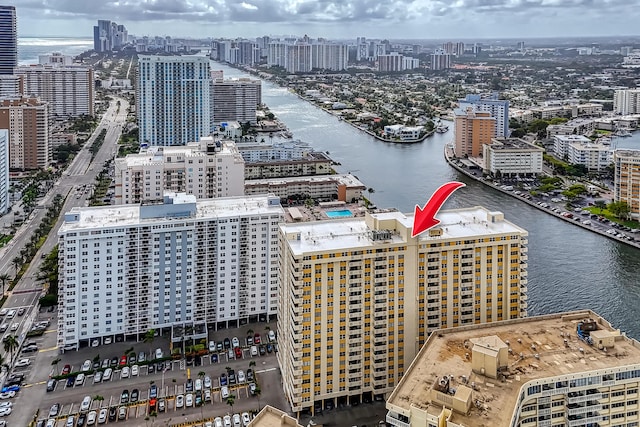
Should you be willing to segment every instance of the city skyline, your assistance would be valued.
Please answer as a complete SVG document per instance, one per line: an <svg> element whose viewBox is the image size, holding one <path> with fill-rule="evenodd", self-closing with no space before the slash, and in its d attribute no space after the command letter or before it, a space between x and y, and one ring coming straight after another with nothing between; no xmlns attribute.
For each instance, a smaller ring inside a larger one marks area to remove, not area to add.
<svg viewBox="0 0 640 427"><path fill-rule="evenodd" d="M267 34L308 34L314 36L330 33L335 38L354 38L360 35L377 38L418 38L435 39L457 37L467 38L556 37L632 35L635 30L634 24L640 16L637 0L624 3L606 0L596 3L590 0L543 0L533 1L511 0L494 0L488 3L475 0L441 1L398 0L384 4L368 0L361 0L346 2L327 1L317 2L285 0L249 0L238 3L232 2L191 1L119 2L89 3L77 0L60 1L52 0L5 0L4 4L16 6L20 31L23 36L89 36L96 19L111 19L127 24L132 34L158 34L158 24L168 35L202 37L234 37L242 33L251 38ZM606 15L617 19L602 19ZM246 26L239 31L238 25Z"/></svg>

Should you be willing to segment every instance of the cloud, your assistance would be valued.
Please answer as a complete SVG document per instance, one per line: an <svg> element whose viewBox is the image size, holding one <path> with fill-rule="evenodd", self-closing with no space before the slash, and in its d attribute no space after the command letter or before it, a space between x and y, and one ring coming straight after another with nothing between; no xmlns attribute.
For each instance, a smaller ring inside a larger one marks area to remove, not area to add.
<svg viewBox="0 0 640 427"><path fill-rule="evenodd" d="M342 32L346 30L360 32L362 28L368 28L374 32L379 28L394 28L399 34L406 28L443 28L454 25L459 26L463 37L466 28L487 25L497 26L496 30L501 30L503 25L516 32L518 27L509 23L513 20L521 19L544 32L564 27L556 21L551 25L553 16L560 17L572 22L578 27L582 19L585 34L594 29L610 28L614 31L619 28L635 29L633 18L638 18L639 0L356 0L102 0L5 0L4 4L14 4L18 9L18 16L31 21L42 21L45 27L47 21L81 19L92 21L99 19L109 19L124 24L133 30L138 26L148 28L150 24L171 23L169 27L160 27L164 30L175 28L188 29L198 25L216 28L234 26L239 34L249 28L241 24L269 24L273 28L299 26L305 33L305 26L312 27L349 24L347 28L339 28ZM545 24L555 26L548 29Z"/></svg>

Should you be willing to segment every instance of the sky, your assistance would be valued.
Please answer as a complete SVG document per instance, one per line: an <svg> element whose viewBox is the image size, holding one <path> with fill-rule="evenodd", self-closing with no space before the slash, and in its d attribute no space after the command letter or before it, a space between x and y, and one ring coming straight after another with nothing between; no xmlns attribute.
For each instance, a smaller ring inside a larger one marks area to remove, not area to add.
<svg viewBox="0 0 640 427"><path fill-rule="evenodd" d="M358 37L401 39L488 38L508 38L636 35L640 14L640 0L0 0L0 4L17 6L19 36L60 36L92 38L92 29L98 19L108 19L126 26L130 34L201 37L255 37L265 35L305 35L334 39Z"/></svg>

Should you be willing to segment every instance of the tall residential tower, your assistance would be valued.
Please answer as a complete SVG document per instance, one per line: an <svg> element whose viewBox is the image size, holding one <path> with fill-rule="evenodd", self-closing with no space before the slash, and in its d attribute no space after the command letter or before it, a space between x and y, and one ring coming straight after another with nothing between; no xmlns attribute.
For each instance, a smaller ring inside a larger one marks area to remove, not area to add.
<svg viewBox="0 0 640 427"><path fill-rule="evenodd" d="M0 75L13 74L13 68L17 66L17 33L16 12L14 6L4 6L0 5Z"/></svg>
<svg viewBox="0 0 640 427"><path fill-rule="evenodd" d="M189 142L198 141L201 137L209 135L211 128L210 99L210 73L209 58L200 56L162 56L140 55L138 64L136 94L136 104L139 128L139 138L141 143L166 146L177 145L184 145Z"/></svg>

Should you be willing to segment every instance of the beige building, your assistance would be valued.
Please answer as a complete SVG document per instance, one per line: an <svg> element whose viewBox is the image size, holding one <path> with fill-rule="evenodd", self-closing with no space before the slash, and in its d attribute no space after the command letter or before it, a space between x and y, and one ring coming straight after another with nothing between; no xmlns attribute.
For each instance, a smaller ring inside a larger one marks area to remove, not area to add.
<svg viewBox="0 0 640 427"><path fill-rule="evenodd" d="M245 168L245 178L249 180L252 179L258 179L315 175L324 175L332 173L332 160L322 152L312 152L303 158L287 160L263 161L254 162L246 161Z"/></svg>
<svg viewBox="0 0 640 427"><path fill-rule="evenodd" d="M317 200L324 200L328 201L335 200L351 203L361 199L363 191L367 189L365 185L352 175L348 174L342 175L306 176L265 179L247 180L245 183L245 194L248 195L269 193L274 194L282 199L291 198L303 199L310 198Z"/></svg>
<svg viewBox="0 0 640 427"><path fill-rule="evenodd" d="M42 100L48 102L51 116L60 120L83 115L93 115L95 98L94 89L94 74L92 68L81 66L66 66L58 64L54 65L33 65L16 67L14 73L23 77L24 95L37 96Z"/></svg>
<svg viewBox="0 0 640 427"><path fill-rule="evenodd" d="M464 156L478 157L482 155L483 145L490 144L492 139L495 135L496 122L496 118L492 117L490 112L479 111L475 111L471 106L463 110L459 108L454 110L455 142L454 149L456 157L466 157Z"/></svg>
<svg viewBox="0 0 640 427"><path fill-rule="evenodd" d="M9 169L20 170L26 170L43 169L48 167L50 160L49 145L48 106L47 102L42 102L37 98L22 97L18 98L5 99L0 101L0 129L9 129Z"/></svg>
<svg viewBox="0 0 640 427"><path fill-rule="evenodd" d="M490 212L480 206L466 209L442 211L438 214L440 225L412 239L413 216L394 211L377 213L354 218L280 225L280 275L278 324L279 350L277 355L282 373L284 392L294 412L323 405L359 401L364 398L383 398L392 391L431 332L437 329L526 317L527 301L527 232L504 219L501 212Z"/></svg>
<svg viewBox="0 0 640 427"><path fill-rule="evenodd" d="M613 156L615 168L614 181L614 201L619 202L626 202L630 209L630 215L634 218L640 218L640 150L615 150Z"/></svg>
<svg viewBox="0 0 640 427"><path fill-rule="evenodd" d="M508 177L523 176L536 176L542 173L543 159L544 149L519 138L493 138L491 144L483 146L484 173L488 173L494 176Z"/></svg>
<svg viewBox="0 0 640 427"><path fill-rule="evenodd" d="M115 204L134 204L150 200L163 200L163 191L182 192L195 195L199 199L205 199L244 195L244 161L233 142L215 140L211 137L202 137L199 142L193 142L183 146L151 146L144 152L116 159L115 164Z"/></svg>
<svg viewBox="0 0 640 427"><path fill-rule="evenodd" d="M639 421L638 391L640 384L640 343L627 337L594 312L584 311L555 314L441 331L431 335L387 401L387 425L399 427L442 427L519 426L523 427L546 426L554 427L601 426L636 426Z"/></svg>
<svg viewBox="0 0 640 427"><path fill-rule="evenodd" d="M269 405L266 405L255 417L248 425L248 427L302 427L295 418L292 417L280 410Z"/></svg>

